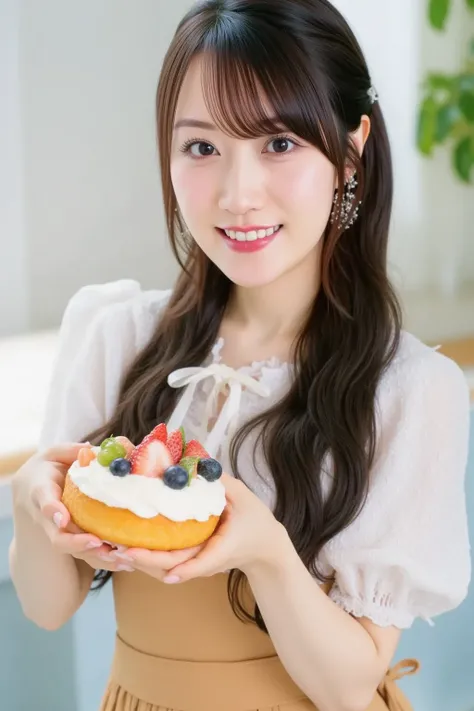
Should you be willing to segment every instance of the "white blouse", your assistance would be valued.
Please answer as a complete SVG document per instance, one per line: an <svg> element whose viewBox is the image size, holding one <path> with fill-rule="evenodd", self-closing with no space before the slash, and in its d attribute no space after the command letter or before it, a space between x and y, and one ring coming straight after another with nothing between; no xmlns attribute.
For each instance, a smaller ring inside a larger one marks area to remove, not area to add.
<svg viewBox="0 0 474 711"><path fill-rule="evenodd" d="M368 498L361 513L352 524L326 544L318 559L325 573L335 573L335 583L330 594L334 602L356 617L367 617L380 626L410 627L417 616L426 620L458 606L466 596L471 572L464 483L469 439L469 393L464 374L456 364L403 331L399 352L379 384L377 399L377 421L378 441ZM84 287L69 301L60 330L60 345L48 400L40 444L42 448L59 442L79 441L110 418L116 406L121 378L139 351L149 342L170 291L142 291L138 283L129 279L101 285ZM232 370L220 362L221 339L201 367L171 373L170 384L176 387L185 386L170 424L183 424L188 438L198 437L206 441L227 472L231 472L227 443L234 429L281 398L292 380L292 366L275 359ZM259 453L256 474L252 459L254 439L250 434L239 452L239 470L246 482L268 506L273 507L275 492L271 474ZM229 386L230 395L211 432L207 434L208 424L215 415L216 396L223 384ZM330 486L330 464L322 474L324 487Z"/></svg>

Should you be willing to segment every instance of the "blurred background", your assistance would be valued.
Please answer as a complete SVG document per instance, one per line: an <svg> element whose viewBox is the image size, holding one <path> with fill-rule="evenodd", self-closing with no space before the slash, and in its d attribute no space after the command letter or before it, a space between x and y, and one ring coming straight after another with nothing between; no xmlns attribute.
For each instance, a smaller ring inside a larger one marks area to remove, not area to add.
<svg viewBox="0 0 474 711"><path fill-rule="evenodd" d="M144 288L170 287L177 272L166 241L156 149L154 106L156 85L164 53L181 16L192 3L187 0L0 0L0 403L0 607L0 707L6 711L95 711L106 680L114 636L110 589L90 599L70 624L55 634L38 630L23 618L10 583L7 568L7 548L11 535L9 476L35 447L62 313L70 296L82 285L124 278L138 279ZM460 363L474 389L474 0L399 0L395 3L372 0L334 0L354 28L364 48L390 131L395 167L396 190L389 268L403 300L407 328L429 344L438 345ZM458 611L439 620L434 629L420 623L404 636L399 656L419 656L424 664L422 674L404 684L417 711L469 711L474 709L474 601L469 599ZM470 511L474 520L473 454L469 465L468 488Z"/></svg>

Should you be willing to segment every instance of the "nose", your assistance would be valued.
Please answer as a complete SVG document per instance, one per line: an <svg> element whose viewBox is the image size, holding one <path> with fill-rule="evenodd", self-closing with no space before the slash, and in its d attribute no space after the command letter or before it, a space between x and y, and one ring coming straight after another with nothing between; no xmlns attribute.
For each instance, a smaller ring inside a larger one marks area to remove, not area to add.
<svg viewBox="0 0 474 711"><path fill-rule="evenodd" d="M223 175L220 183L219 202L219 208L235 215L244 215L253 210L260 210L264 207L265 179L262 167L259 163L257 158L243 150L238 155L234 155L223 167Z"/></svg>

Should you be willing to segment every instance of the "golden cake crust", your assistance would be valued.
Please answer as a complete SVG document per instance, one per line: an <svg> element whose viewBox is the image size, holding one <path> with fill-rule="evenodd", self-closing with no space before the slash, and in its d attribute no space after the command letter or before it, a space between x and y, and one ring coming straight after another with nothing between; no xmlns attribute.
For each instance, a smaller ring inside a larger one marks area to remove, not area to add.
<svg viewBox="0 0 474 711"><path fill-rule="evenodd" d="M105 541L130 548L135 547L165 551L186 549L201 544L211 536L216 528L220 518L212 515L205 523L192 519L181 522L175 522L161 515L150 518L141 518L128 509L112 507L89 497L79 490L68 474L66 478L62 499L71 516L72 521L83 530Z"/></svg>

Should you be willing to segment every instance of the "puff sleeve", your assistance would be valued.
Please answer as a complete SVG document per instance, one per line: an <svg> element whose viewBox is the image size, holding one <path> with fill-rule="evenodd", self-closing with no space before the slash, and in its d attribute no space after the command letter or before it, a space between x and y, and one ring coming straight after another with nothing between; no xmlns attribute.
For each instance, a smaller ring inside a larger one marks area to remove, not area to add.
<svg viewBox="0 0 474 711"><path fill-rule="evenodd" d="M100 426L111 416L116 405L122 377L137 354L147 343L153 332L159 315L169 296L169 291L142 291L138 282L131 280L121 280L105 284L82 287L70 300L65 310L59 334L59 344L45 410L39 445L41 449L61 442L82 441L88 433Z"/></svg>
<svg viewBox="0 0 474 711"><path fill-rule="evenodd" d="M428 620L457 606L466 598L471 571L465 492L465 475L468 451L470 413L469 392L464 374L457 364L423 345L423 350L400 360L382 381L378 398L378 443L367 502L359 516L349 527L327 544L323 552L324 561L335 573L335 584L331 592L332 600L356 617L367 617L380 626L410 627L416 617Z"/></svg>

